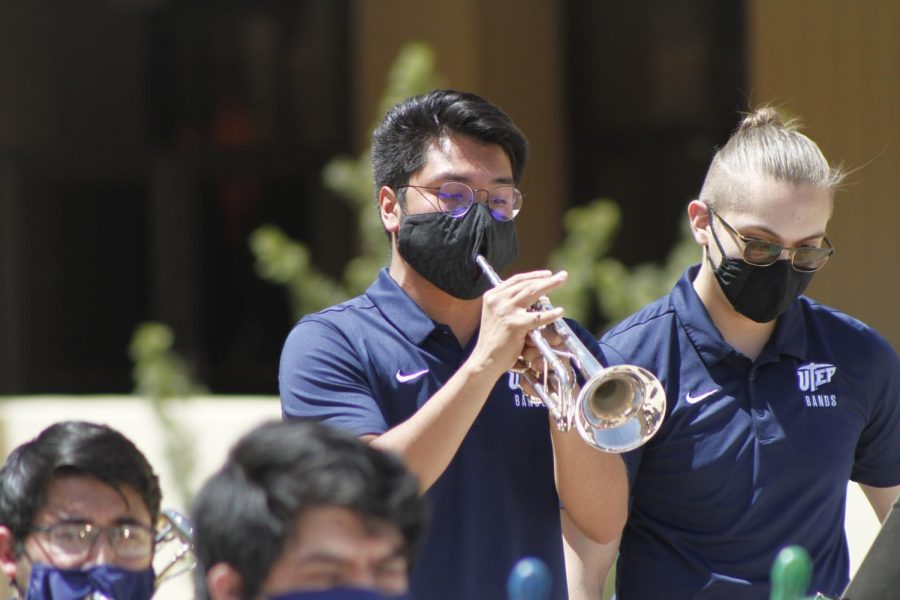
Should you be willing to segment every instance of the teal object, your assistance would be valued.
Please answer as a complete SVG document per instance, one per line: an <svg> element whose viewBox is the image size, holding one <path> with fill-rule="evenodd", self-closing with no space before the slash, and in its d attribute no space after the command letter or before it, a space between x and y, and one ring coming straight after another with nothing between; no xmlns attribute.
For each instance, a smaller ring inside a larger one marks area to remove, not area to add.
<svg viewBox="0 0 900 600"><path fill-rule="evenodd" d="M771 589L770 600L803 600L807 598L806 593L811 579L812 563L809 554L804 548L795 545L787 547L781 550L774 561L771 571Z"/></svg>

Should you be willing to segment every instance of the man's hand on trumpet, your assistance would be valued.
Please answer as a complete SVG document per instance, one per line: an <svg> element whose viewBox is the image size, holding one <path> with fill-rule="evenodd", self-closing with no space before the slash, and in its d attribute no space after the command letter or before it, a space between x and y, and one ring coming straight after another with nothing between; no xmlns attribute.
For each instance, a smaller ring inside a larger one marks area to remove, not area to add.
<svg viewBox="0 0 900 600"><path fill-rule="evenodd" d="M564 284L568 274L564 271L556 273L546 270L516 274L483 294L483 300L479 338L473 354L482 365L496 370L498 376L513 368L520 356L531 356L530 352L526 352L528 334L533 330L552 323L563 315L563 309L558 307L542 311L533 311L532 307L538 299Z"/></svg>
<svg viewBox="0 0 900 600"><path fill-rule="evenodd" d="M558 381L553 375L553 371L530 334L525 339L523 350L512 369L521 373L520 386L523 392L535 400L540 398L540 394L533 388L532 382L536 382L543 386L544 391L560 401L560 391L558 387ZM572 386L566 393L577 394L578 386L576 377L570 363L571 355L564 343L564 339L552 325L555 319L538 328L543 338L550 345L569 373ZM536 314L540 311L539 304L549 304L546 297L541 297L532 311Z"/></svg>

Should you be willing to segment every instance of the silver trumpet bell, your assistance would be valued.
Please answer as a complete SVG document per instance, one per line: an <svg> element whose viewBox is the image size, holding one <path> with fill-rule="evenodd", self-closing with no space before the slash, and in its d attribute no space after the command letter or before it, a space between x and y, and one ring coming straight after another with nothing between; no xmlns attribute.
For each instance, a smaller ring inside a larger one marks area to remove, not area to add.
<svg viewBox="0 0 900 600"><path fill-rule="evenodd" d="M558 428L563 431L569 431L574 427L585 442L594 448L608 453L622 453L639 447L648 441L659 429L665 416L666 400L664 389L658 379L646 369L631 365L604 367L576 336L574 332L562 318L549 325L561 337L566 351L560 353L550 345L538 329L532 330L529 337L541 353L545 363L542 378L536 378L526 366L518 364L513 369L521 374L554 417ZM476 262L494 286L501 284L502 280L482 255L476 255ZM566 355L585 380L576 396L574 392L577 384L574 371L562 358ZM541 298L531 308L536 311L552 310L554 306L545 298Z"/></svg>

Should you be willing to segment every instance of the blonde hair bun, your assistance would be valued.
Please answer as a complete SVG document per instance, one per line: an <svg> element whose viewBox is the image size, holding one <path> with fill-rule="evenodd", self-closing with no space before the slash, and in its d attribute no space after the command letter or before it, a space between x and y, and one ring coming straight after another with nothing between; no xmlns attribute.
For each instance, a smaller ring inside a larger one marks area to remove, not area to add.
<svg viewBox="0 0 900 600"><path fill-rule="evenodd" d="M784 122L779 113L773 106L766 105L758 108L747 114L740 123L737 132L744 132L751 129L772 126L778 128L784 128L795 129L797 124L793 121Z"/></svg>

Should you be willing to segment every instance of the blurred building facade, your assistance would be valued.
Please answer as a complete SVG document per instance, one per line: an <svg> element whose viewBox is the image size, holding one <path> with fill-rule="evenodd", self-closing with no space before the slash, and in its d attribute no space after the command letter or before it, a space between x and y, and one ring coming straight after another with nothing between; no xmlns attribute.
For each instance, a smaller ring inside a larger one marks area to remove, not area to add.
<svg viewBox="0 0 900 600"><path fill-rule="evenodd" d="M389 65L405 41L422 40L434 46L446 85L479 93L501 105L527 133L534 151L525 177L519 270L541 266L562 237L561 216L566 209L599 197L613 198L622 206L623 223L615 255L628 264L661 259L675 241L686 203L696 195L714 147L726 140L739 111L767 100L801 116L828 157L856 170L840 195L830 233L838 254L812 285L811 296L855 314L900 344L900 312L894 308L895 266L900 252L891 235L900 221L900 208L891 196L898 183L900 124L891 109L900 104L896 35L900 8L886 1L747 0L743 2L642 0L628 3L581 0L460 0L451 4L405 0L80 0L64 3L36 0L0 3L0 339L0 394L118 392L131 389L127 344L135 324L152 318L174 327L180 349L214 393L274 393L278 352L292 321L284 293L256 276L246 238L255 227L271 221L310 246L321 269L335 275L355 252L351 213L322 187L320 171L330 157L365 148Z"/></svg>

